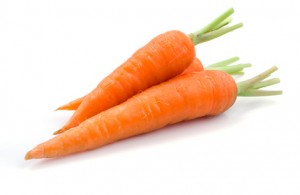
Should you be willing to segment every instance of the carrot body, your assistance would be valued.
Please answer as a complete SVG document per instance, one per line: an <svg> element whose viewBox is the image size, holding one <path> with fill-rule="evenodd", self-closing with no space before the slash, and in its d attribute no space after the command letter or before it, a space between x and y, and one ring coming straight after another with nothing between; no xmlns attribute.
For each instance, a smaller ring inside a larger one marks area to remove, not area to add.
<svg viewBox="0 0 300 195"><path fill-rule="evenodd" d="M193 61L182 73L183 74L194 72L199 72L204 70L204 68L202 62L197 58L196 57Z"/></svg>
<svg viewBox="0 0 300 195"><path fill-rule="evenodd" d="M191 64L181 73L184 74L192 72L198 72L203 70L203 66L201 62L198 58L195 58ZM83 96L68 103L56 109L57 110L76 110L79 106L85 97L86 96Z"/></svg>
<svg viewBox="0 0 300 195"><path fill-rule="evenodd" d="M208 115L216 115L222 113L232 106L236 99L237 95L237 85L231 76L224 72L220 71L209 71L205 71L189 73L178 76L170 80L150 88L136 95L122 103L88 119L77 126L62 134L60 134L54 138L39 145L27 153L25 159L40 158L51 158L61 156L92 149L123 139L133 136L153 131L164 126L186 120L189 120Z"/></svg>
<svg viewBox="0 0 300 195"><path fill-rule="evenodd" d="M193 43L189 37L182 32L173 30L175 31L169 31L156 37L143 47L138 50L124 63L100 82L96 88L84 98L81 104L64 127L55 133L62 132L80 124L83 121L109 108L119 104L136 94L152 86L167 80L181 73L191 64L195 57L195 49Z"/></svg>

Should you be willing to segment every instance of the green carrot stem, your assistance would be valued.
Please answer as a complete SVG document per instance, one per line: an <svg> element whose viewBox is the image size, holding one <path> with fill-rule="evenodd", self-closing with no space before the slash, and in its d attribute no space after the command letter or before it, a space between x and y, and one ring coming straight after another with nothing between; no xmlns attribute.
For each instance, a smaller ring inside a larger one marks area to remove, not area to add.
<svg viewBox="0 0 300 195"><path fill-rule="evenodd" d="M245 81L240 82L239 85L247 85L245 86L250 87L251 85L251 87L256 83L263 80L268 77L274 72L278 70L279 69L275 66L274 66L269 69L252 78Z"/></svg>
<svg viewBox="0 0 300 195"><path fill-rule="evenodd" d="M235 72L234 75L244 75L244 72L242 71L237 71L239 72Z"/></svg>
<svg viewBox="0 0 300 195"><path fill-rule="evenodd" d="M227 73L232 75L240 72L244 70L244 68L251 67L252 65L248 63L246 64L238 64L230 66L225 66L213 67L209 67L207 68L206 66L206 69L218 70L227 72Z"/></svg>
<svg viewBox="0 0 300 195"><path fill-rule="evenodd" d="M214 67L218 67L223 66L221 67L229 65L239 60L239 57L233 57L228 59L215 63L210 65L205 68Z"/></svg>
<svg viewBox="0 0 300 195"><path fill-rule="evenodd" d="M232 18L230 17L227 18L220 23L218 25L211 29L211 31L220 29L221 28L227 25L232 22Z"/></svg>
<svg viewBox="0 0 300 195"><path fill-rule="evenodd" d="M264 81L263 80L270 76L270 75L278 69L276 66L273 66L273 67L250 79L237 83L238 92L238 96L263 96L278 95L282 94L282 91L281 90L271 91L264 90L260 90L258 89L262 88L279 83L281 81L278 79L271 79Z"/></svg>
<svg viewBox="0 0 300 195"><path fill-rule="evenodd" d="M223 28L213 31L203 34L199 34L193 37L192 40L194 44L195 45L212 40L230 32L231 32L237 29L242 27L243 25L244 24L240 23L229 27Z"/></svg>
<svg viewBox="0 0 300 195"><path fill-rule="evenodd" d="M280 83L280 79L278 78L273 78L268 80L262 81L261 81L253 85L253 88L258 89L268 86L274 85L278 83Z"/></svg>
<svg viewBox="0 0 300 195"><path fill-rule="evenodd" d="M225 28L224 25L225 26L232 20L228 17L233 14L234 10L231 8L230 8L210 23L201 29L195 32L188 35L195 45L205 42L206 42L221 36L237 29L243 26L243 24L241 23L228 27Z"/></svg>
<svg viewBox="0 0 300 195"><path fill-rule="evenodd" d="M219 16L204 27L201 29L195 32L194 34L201 34L209 32L217 26L223 21L227 18L234 13L234 9L232 8L230 8L227 10Z"/></svg>
<svg viewBox="0 0 300 195"><path fill-rule="evenodd" d="M280 90L269 90L271 91L265 90L258 90L252 89L250 90L249 90L246 92L242 94L237 95L240 96L268 96L281 95L282 93L282 91Z"/></svg>
<svg viewBox="0 0 300 195"><path fill-rule="evenodd" d="M248 63L244 64L240 64L230 65L233 63L239 60L239 57L234 57L227 59L210 65L205 67L206 70L218 70L227 72L227 73L232 75L243 74L244 72L243 73L244 68L251 67L252 65Z"/></svg>

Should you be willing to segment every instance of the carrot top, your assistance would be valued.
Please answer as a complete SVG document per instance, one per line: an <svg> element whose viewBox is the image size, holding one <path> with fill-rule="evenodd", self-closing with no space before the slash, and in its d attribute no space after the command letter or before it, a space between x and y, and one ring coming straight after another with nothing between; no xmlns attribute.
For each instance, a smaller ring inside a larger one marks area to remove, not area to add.
<svg viewBox="0 0 300 195"><path fill-rule="evenodd" d="M204 27L201 29L195 32L188 35L194 44L195 45L212 40L225 34L235 30L243 26L243 24L239 23L229 27L225 27L233 20L229 17L234 13L234 8L230 8Z"/></svg>
<svg viewBox="0 0 300 195"><path fill-rule="evenodd" d="M243 73L244 68L250 67L253 66L249 63L232 64L239 60L239 57L233 57L228 59L227 59L210 65L204 68L207 70L218 70L227 72L227 73L232 75L243 74L244 72Z"/></svg>
<svg viewBox="0 0 300 195"><path fill-rule="evenodd" d="M238 91L237 95L240 96L266 96L281 95L283 91L279 90L262 90L260 89L266 87L280 83L280 79L279 78L275 78L267 79L272 73L278 70L278 69L275 65L267 70L250 79L239 82L237 84ZM233 63L239 60L239 57L233 57L210 65L205 68L208 70L219 70L227 72L227 73L232 75L237 74L243 74L243 69L249 67L251 67L251 64L247 63L243 64L239 64L231 65Z"/></svg>
<svg viewBox="0 0 300 195"><path fill-rule="evenodd" d="M267 78L274 72L279 69L275 66L273 66L273 67L250 79L237 83L238 91L238 96L266 96L281 95L283 91L279 90L262 90L260 89L269 86L274 85L280 82L280 79L278 78L274 78L266 80L265 79Z"/></svg>

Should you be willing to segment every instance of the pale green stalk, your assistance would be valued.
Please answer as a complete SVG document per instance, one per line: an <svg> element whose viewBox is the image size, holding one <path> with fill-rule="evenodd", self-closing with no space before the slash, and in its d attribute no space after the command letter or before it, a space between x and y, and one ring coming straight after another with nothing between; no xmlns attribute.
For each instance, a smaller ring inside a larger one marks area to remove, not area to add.
<svg viewBox="0 0 300 195"><path fill-rule="evenodd" d="M277 78L267 80L263 80L267 78L274 72L278 69L276 66L273 66L273 67L250 79L237 83L238 92L238 96L264 96L281 95L283 91L279 90L260 90L260 88L263 88L269 86L274 85L280 82L281 81Z"/></svg>
<svg viewBox="0 0 300 195"><path fill-rule="evenodd" d="M195 32L188 35L195 45L205 42L206 42L221 36L237 29L243 26L243 24L241 23L228 27L224 27L231 22L231 18L229 16L233 14L234 12L233 8L230 8L215 19L207 25L201 29Z"/></svg>
<svg viewBox="0 0 300 195"><path fill-rule="evenodd" d="M215 67L226 66L231 64L239 60L239 57L235 56L237 57L234 57L221 61L210 65L205 68L211 67Z"/></svg>

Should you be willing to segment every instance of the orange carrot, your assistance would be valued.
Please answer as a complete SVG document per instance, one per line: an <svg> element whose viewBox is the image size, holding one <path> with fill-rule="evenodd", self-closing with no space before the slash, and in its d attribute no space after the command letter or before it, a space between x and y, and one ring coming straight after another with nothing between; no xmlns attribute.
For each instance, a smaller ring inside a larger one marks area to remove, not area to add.
<svg viewBox="0 0 300 195"><path fill-rule="evenodd" d="M71 118L63 128L58 132L62 132L81 123L81 122L102 111L119 104L141 91L171 78L179 74L190 65L195 57L195 51L193 43L186 35L178 31L170 31L156 37L145 46L132 55L128 60L109 75L89 94L85 98Z"/></svg>
<svg viewBox="0 0 300 195"><path fill-rule="evenodd" d="M199 72L204 70L203 67L203 65L201 61L197 58L196 57L193 61L181 74L184 74L192 72Z"/></svg>
<svg viewBox="0 0 300 195"><path fill-rule="evenodd" d="M195 57L195 50L194 45L210 40L236 29L241 27L243 24L238 24L231 27L225 28L222 27L216 30L212 30L226 19L233 13L233 9L230 9L223 14L203 29L189 35L188 36L179 31L169 31L156 37L143 47L138 50L125 62L100 82L96 88L84 98L82 102L66 124L62 128L55 132L55 134L63 132L78 125L83 121L109 108L119 104L136 94L152 86L173 78L181 73L191 64Z"/></svg>
<svg viewBox="0 0 300 195"><path fill-rule="evenodd" d="M231 106L235 101L237 89L234 80L229 76L223 72L209 71L204 71L197 73L190 73L179 76L166 82L152 87L120 104L105 111L81 123L80 125L69 130L44 143L40 144L26 155L26 159L39 158L51 158L70 154L91 149L139 134L146 133L170 124L203 116L221 113ZM217 94L213 91L221 91Z"/></svg>
<svg viewBox="0 0 300 195"><path fill-rule="evenodd" d="M57 108L56 110L76 110L79 106L85 97L86 96L83 96L68 103L64 105ZM203 66L201 62L198 58L195 58L191 64L186 68L182 74L188 73L191 72L196 72L201 71L203 70Z"/></svg>
<svg viewBox="0 0 300 195"><path fill-rule="evenodd" d="M237 95L247 96L264 95L278 95L282 91L263 91L257 89L280 82L278 81L261 81L275 71L276 67L273 68L247 81L236 84L232 77L226 73L222 71L209 70L205 71L188 73L176 77L170 80L150 88L136 95L124 102L118 105L100 113L86 120L78 126L43 143L37 146L26 154L25 159L48 158L52 158L71 154L97 148L107 144L133 136L150 132L163 127L167 125L208 115L217 115L229 109L235 102Z"/></svg>
<svg viewBox="0 0 300 195"><path fill-rule="evenodd" d="M214 64L212 64L206 67L206 69L215 70L222 70L230 74L238 74L242 73L243 69L247 67L251 66L251 64L238 64L230 66L233 62L235 62L240 59L237 57L233 57L226 60L221 61ZM191 72L198 72L203 70L203 65L201 61L197 58L196 57L193 61L182 73L183 74ZM55 110L76 110L79 106L83 100L85 96L83 96L59 107Z"/></svg>

